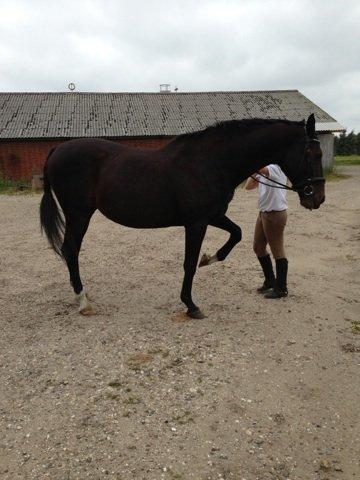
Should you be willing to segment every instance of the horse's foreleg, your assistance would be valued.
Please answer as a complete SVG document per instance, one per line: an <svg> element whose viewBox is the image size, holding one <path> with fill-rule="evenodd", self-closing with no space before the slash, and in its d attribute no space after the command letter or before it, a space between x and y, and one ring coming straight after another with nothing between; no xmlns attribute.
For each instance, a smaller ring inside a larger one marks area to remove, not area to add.
<svg viewBox="0 0 360 480"><path fill-rule="evenodd" d="M184 269L185 273L181 293L181 299L188 308L187 315L193 318L198 318L196 319L204 318L204 315L201 311L195 304L192 299L192 288L193 278L195 274L199 255L202 243L206 232L207 225L202 223L185 226L185 252Z"/></svg>
<svg viewBox="0 0 360 480"><path fill-rule="evenodd" d="M233 222L227 217L223 216L209 223L210 225L226 231L230 233L230 237L228 241L217 251L215 255L210 255L204 254L200 260L199 267L209 265L218 261L223 261L229 254L236 244L240 242L242 238L242 232L240 227Z"/></svg>
<svg viewBox="0 0 360 480"><path fill-rule="evenodd" d="M64 240L62 248L62 254L67 264L70 276L70 282L74 290L76 297L79 302L79 312L85 315L88 315L92 313L92 309L87 296L80 277L78 258L82 241L88 227L92 213L83 217L79 217L75 218L71 216L66 215L66 226Z"/></svg>

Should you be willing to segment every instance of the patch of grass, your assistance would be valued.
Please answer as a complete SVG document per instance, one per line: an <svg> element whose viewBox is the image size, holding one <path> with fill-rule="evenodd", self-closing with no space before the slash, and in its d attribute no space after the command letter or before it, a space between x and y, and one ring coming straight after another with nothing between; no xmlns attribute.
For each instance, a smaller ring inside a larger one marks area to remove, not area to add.
<svg viewBox="0 0 360 480"><path fill-rule="evenodd" d="M119 380L116 380L109 382L108 385L109 386L113 388L121 388L123 386L122 382L118 381Z"/></svg>
<svg viewBox="0 0 360 480"><path fill-rule="evenodd" d="M345 180L346 179L351 178L351 175L349 175L338 172L336 168L335 168L331 171L324 172L325 177L328 182Z"/></svg>
<svg viewBox="0 0 360 480"><path fill-rule="evenodd" d="M166 358L168 357L170 353L169 350L165 349L165 350L160 347L154 347L154 348L149 350L148 353L150 356L155 355L160 355L164 358Z"/></svg>
<svg viewBox="0 0 360 480"><path fill-rule="evenodd" d="M181 473L171 472L170 471L171 479L174 480L180 480L184 479L183 475Z"/></svg>
<svg viewBox="0 0 360 480"><path fill-rule="evenodd" d="M31 187L30 186L26 181L22 180L17 180L17 181L6 178L4 178L0 176L0 194L11 194L28 193L32 193Z"/></svg>
<svg viewBox="0 0 360 480"><path fill-rule="evenodd" d="M119 395L115 393L107 392L106 395L107 398L111 400L119 400Z"/></svg>
<svg viewBox="0 0 360 480"><path fill-rule="evenodd" d="M131 368L132 367L138 367L142 365L152 361L154 359L153 355L143 353L140 353L133 355L126 360L126 364Z"/></svg>
<svg viewBox="0 0 360 480"><path fill-rule="evenodd" d="M123 403L126 405L137 405L141 403L141 399L138 397L134 396L130 396L126 399L125 399Z"/></svg>
<svg viewBox="0 0 360 480"><path fill-rule="evenodd" d="M360 334L360 321L358 320L353 320L352 322L351 320L351 325L352 333L356 334Z"/></svg>
<svg viewBox="0 0 360 480"><path fill-rule="evenodd" d="M186 410L185 412L178 415L172 417L172 421L180 425L185 425L190 423L194 423L194 420L191 415L191 411Z"/></svg>
<svg viewBox="0 0 360 480"><path fill-rule="evenodd" d="M334 157L334 164L337 165L360 165L360 155L356 155L342 156L339 155Z"/></svg>
<svg viewBox="0 0 360 480"><path fill-rule="evenodd" d="M339 172L338 166L342 167L340 166L342 165L337 165L334 161L334 164L331 169L329 169L325 168L323 173L326 179L326 181L338 181L346 179L351 178L351 175L345 174L340 171Z"/></svg>
<svg viewBox="0 0 360 480"><path fill-rule="evenodd" d="M161 354L162 352L162 348L160 347L153 347L152 349L148 350L147 354L148 353L150 355L154 355Z"/></svg>
<svg viewBox="0 0 360 480"><path fill-rule="evenodd" d="M354 334L360 334L360 320L354 320L347 318L345 318L345 321L350 322L350 324L351 332Z"/></svg>
<svg viewBox="0 0 360 480"><path fill-rule="evenodd" d="M182 473L176 472L174 471L169 467L167 471L168 471L169 478L172 480L183 480L185 478Z"/></svg>

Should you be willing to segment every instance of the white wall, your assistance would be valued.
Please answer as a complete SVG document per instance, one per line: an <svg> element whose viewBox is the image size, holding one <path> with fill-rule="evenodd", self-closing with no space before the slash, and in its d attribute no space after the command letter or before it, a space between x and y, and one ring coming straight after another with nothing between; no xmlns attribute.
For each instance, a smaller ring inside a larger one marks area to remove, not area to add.
<svg viewBox="0 0 360 480"><path fill-rule="evenodd" d="M322 158L323 168L329 169L331 170L333 166L334 144L334 135L331 133L318 133L318 137L320 141L320 145L322 150L323 156Z"/></svg>

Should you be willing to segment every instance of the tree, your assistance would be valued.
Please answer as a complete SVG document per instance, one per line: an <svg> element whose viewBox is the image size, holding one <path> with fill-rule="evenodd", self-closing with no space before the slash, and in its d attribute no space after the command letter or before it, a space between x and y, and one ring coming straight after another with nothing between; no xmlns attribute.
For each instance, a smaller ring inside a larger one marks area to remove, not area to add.
<svg viewBox="0 0 360 480"><path fill-rule="evenodd" d="M339 137L335 137L334 148L335 146L335 155L347 155L360 154L360 133L356 134L352 130L350 133L342 132Z"/></svg>

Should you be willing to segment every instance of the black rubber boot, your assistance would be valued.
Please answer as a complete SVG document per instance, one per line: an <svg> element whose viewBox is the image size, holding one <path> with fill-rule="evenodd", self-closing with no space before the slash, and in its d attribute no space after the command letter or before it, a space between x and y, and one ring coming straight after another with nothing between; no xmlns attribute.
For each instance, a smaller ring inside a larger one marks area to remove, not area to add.
<svg viewBox="0 0 360 480"><path fill-rule="evenodd" d="M264 298L273 299L280 298L288 296L287 283L288 261L285 257L280 259L276 259L276 282L275 286L272 291L267 293Z"/></svg>
<svg viewBox="0 0 360 480"><path fill-rule="evenodd" d="M260 293L264 293L269 290L275 287L276 283L275 275L274 274L273 267L270 255L268 253L267 255L260 257L258 257L259 262L262 268L265 278L263 285L256 290Z"/></svg>

